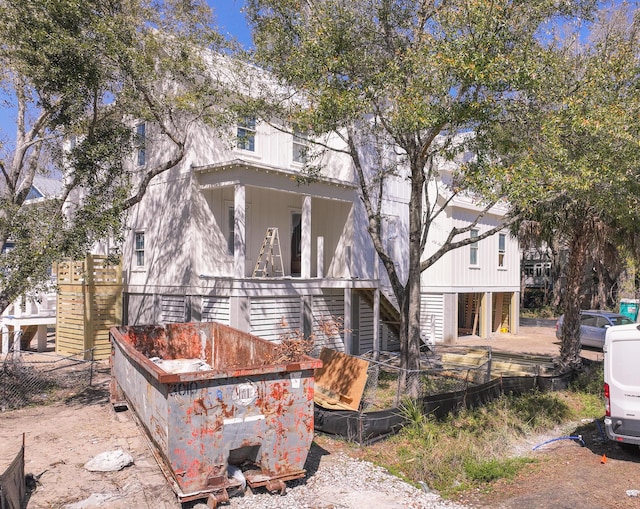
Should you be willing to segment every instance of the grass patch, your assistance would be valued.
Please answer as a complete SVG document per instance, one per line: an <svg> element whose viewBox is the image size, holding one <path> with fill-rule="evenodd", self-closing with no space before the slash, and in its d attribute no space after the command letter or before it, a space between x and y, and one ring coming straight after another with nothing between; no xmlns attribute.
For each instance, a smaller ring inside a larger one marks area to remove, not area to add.
<svg viewBox="0 0 640 509"><path fill-rule="evenodd" d="M499 479L511 479L526 465L536 461L531 458L521 456L517 457L512 453L513 446L527 434L544 432L561 424L587 416L602 415L602 403L596 404L599 396L575 390L560 392L533 392L519 396L504 396L480 408L465 410L442 420L423 414L420 407L409 400L404 400L400 408L408 423L399 434L387 440L366 448L363 453L365 458L384 467L396 475L417 485L422 481L445 497L451 497L460 492L470 489L488 489L492 483Z"/></svg>

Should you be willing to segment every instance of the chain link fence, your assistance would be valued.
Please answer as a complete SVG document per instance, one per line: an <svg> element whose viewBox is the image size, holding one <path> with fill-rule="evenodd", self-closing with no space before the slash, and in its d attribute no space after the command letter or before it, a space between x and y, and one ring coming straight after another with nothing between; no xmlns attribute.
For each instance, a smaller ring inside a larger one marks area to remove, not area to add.
<svg viewBox="0 0 640 509"><path fill-rule="evenodd" d="M20 350L20 331L11 334L9 352L0 355L0 412L10 411L28 406L48 403L68 399L92 386L96 375L96 363L92 360L83 360L84 352L80 353L78 357L72 356L61 356L52 352L44 352L40 353Z"/></svg>
<svg viewBox="0 0 640 509"><path fill-rule="evenodd" d="M461 409L483 405L505 394L522 393L536 389L543 390L555 390L566 388L569 380L568 375L558 375L555 371L552 360L544 356L509 354L497 354L488 347L458 347L446 345L439 345L421 353L420 368L412 371L403 371L400 366L400 358L397 353L381 352L376 355L372 352L358 357L368 361L367 378L358 410L333 410L316 406L314 414L316 430L340 436L360 444L370 443L394 433L403 426L405 419L416 411L437 418L442 418Z"/></svg>
<svg viewBox="0 0 640 509"><path fill-rule="evenodd" d="M457 363L455 358L446 358L443 353L432 349L422 355L419 370L405 371L406 386L401 386L402 374L399 355L387 352L380 352L377 356L372 352L359 356L369 362L368 375L363 395L361 408L364 412L396 407L402 402L403 398L409 395L408 389L412 387L414 399L423 399L433 395L466 391L470 387L488 382L492 378L491 361L491 350L487 349L479 355L475 355L471 364Z"/></svg>

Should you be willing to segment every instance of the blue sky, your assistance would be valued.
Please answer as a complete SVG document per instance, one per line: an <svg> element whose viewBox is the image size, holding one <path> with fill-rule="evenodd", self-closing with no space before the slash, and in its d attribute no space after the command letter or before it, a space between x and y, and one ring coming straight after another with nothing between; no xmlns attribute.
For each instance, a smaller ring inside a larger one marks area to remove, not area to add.
<svg viewBox="0 0 640 509"><path fill-rule="evenodd" d="M250 31L243 13L241 12L244 5L244 0L208 0L209 5L214 9L217 22L221 33L225 35L230 35L238 39L247 48L251 43Z"/></svg>

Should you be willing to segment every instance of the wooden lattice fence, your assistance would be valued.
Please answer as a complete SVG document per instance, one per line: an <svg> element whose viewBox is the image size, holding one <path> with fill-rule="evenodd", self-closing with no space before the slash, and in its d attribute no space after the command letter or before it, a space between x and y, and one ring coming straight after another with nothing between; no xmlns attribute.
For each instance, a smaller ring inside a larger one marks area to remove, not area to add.
<svg viewBox="0 0 640 509"><path fill-rule="evenodd" d="M65 261L58 263L56 268L59 290L57 300L56 352L64 354L81 355L86 359L104 359L110 355L109 327L122 324L122 296L123 290L121 265L108 264L105 256L90 255L83 261Z"/></svg>

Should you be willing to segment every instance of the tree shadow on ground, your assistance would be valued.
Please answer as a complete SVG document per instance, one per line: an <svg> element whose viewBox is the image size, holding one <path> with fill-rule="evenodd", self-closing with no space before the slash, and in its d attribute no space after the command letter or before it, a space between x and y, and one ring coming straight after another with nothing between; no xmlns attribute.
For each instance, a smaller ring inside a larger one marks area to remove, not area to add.
<svg viewBox="0 0 640 509"><path fill-rule="evenodd" d="M109 402L109 384L101 383L85 387L77 393L72 394L63 400L66 405L77 405L81 406L90 405L103 404Z"/></svg>
<svg viewBox="0 0 640 509"><path fill-rule="evenodd" d="M570 437L581 437L584 446L590 450L597 456L604 456L604 460L611 459L640 463L640 447L627 444L621 444L609 439L606 435L602 419L596 419L594 421L582 424L574 428L567 436ZM576 438L576 443L581 443Z"/></svg>

